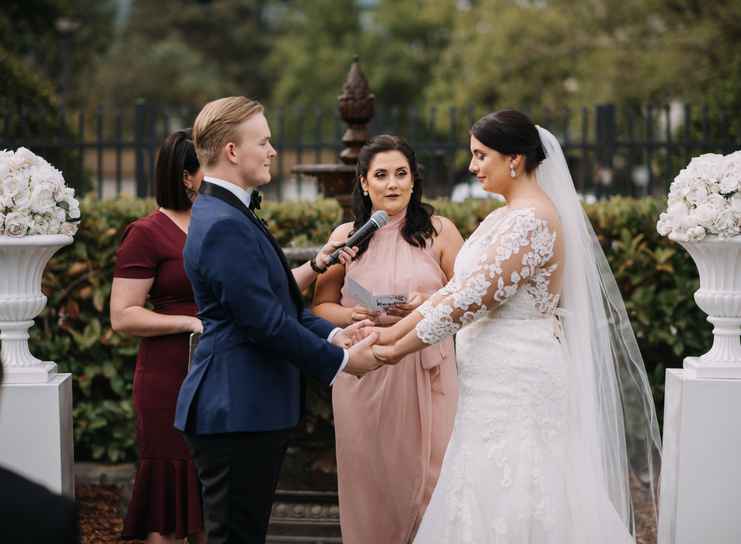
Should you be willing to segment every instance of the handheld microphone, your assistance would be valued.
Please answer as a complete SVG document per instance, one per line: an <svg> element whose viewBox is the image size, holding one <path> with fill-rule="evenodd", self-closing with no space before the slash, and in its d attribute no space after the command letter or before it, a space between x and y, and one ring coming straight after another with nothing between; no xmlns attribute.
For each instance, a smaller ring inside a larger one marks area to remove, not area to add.
<svg viewBox="0 0 741 544"><path fill-rule="evenodd" d="M371 237L375 232L386 224L389 219L388 215L385 211L381 210L374 213L367 222L363 225L348 239L346 243L330 255L328 262L326 266L328 267L337 263L344 247L351 247L356 246L364 242Z"/></svg>

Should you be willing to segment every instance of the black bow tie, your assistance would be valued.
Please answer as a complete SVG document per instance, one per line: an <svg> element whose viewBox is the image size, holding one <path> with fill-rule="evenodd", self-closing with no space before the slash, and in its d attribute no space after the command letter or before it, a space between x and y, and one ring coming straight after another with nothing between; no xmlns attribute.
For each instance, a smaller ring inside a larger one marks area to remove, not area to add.
<svg viewBox="0 0 741 544"><path fill-rule="evenodd" d="M249 208L251 210L260 209L261 205L262 197L258 190L253 190L250 197Z"/></svg>

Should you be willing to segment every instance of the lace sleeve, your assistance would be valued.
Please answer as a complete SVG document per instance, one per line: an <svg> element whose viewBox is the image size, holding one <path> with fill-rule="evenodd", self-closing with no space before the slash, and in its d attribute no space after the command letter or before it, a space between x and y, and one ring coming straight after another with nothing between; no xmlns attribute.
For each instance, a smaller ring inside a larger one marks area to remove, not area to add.
<svg viewBox="0 0 741 544"><path fill-rule="evenodd" d="M533 208L514 210L478 242L483 250L476 267L461 278L453 277L449 283L435 294L417 310L424 317L416 326L416 334L425 344L434 344L446 337L454 334L463 326L483 316L515 294L522 283L534 275L537 269L545 265L553 256L556 237L547 220L537 217Z"/></svg>

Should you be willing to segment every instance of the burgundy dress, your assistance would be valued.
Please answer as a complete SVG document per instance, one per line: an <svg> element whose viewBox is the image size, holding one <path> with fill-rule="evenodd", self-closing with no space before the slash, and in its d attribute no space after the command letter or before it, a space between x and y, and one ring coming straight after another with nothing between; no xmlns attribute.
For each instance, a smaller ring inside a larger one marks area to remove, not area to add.
<svg viewBox="0 0 741 544"><path fill-rule="evenodd" d="M139 462L132 495L124 523L123 539L145 539L149 533L174 534L178 539L203 530L200 489L197 473L182 435L173 426L177 395L187 369L189 334L184 333L142 338L136 363L133 388L133 402L136 413L136 427ZM126 229L116 255L115 277L139 279L155 278L148 296L154 311L162 314L195 316L197 310L189 281L184 270L182 253L186 238L185 233L165 214L158 211L129 225Z"/></svg>

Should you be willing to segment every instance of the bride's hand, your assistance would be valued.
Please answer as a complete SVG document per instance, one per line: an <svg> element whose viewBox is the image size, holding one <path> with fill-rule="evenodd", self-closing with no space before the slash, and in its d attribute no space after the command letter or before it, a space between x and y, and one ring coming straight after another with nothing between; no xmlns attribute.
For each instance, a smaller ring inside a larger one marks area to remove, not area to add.
<svg viewBox="0 0 741 544"><path fill-rule="evenodd" d="M378 334L378 339L375 345L383 345L387 346L391 345L395 343L397 339L390 327L375 326L369 330Z"/></svg>
<svg viewBox="0 0 741 544"><path fill-rule="evenodd" d="M402 356L397 355L395 345L380 345L376 344L371 348L376 359L380 362L387 365L393 365L398 363L402 358Z"/></svg>

